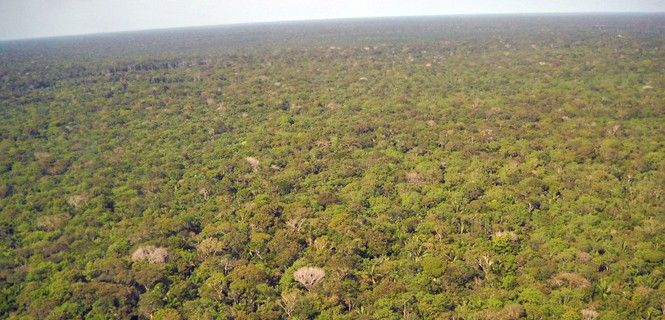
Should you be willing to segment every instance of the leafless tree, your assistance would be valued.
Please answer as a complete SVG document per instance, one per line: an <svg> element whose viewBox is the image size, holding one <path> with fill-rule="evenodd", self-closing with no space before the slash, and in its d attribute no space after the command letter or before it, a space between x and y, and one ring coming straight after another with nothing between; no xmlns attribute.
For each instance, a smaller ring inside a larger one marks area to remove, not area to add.
<svg viewBox="0 0 665 320"><path fill-rule="evenodd" d="M210 193L208 189L204 187L200 187L198 191L198 194L204 197L204 200L207 200Z"/></svg>
<svg viewBox="0 0 665 320"><path fill-rule="evenodd" d="M292 229L299 231L306 220L303 218L292 218L286 221L286 225Z"/></svg>
<svg viewBox="0 0 665 320"><path fill-rule="evenodd" d="M599 314L598 313L598 312L592 309L584 309L580 311L584 320L596 320Z"/></svg>
<svg viewBox="0 0 665 320"><path fill-rule="evenodd" d="M140 247L132 253L132 261L147 261L151 263L165 263L167 260L169 255L167 249L162 247L158 247L152 245L148 246Z"/></svg>
<svg viewBox="0 0 665 320"><path fill-rule="evenodd" d="M254 172L257 171L260 163L256 158L252 157L246 157L245 159L246 161L251 167Z"/></svg>
<svg viewBox="0 0 665 320"><path fill-rule="evenodd" d="M294 272L294 279L298 282L309 291L310 291L313 286L317 283L325 276L325 272L323 269L315 267L311 267L303 267Z"/></svg>
<svg viewBox="0 0 665 320"><path fill-rule="evenodd" d="M286 291L281 294L281 298L278 302L278 305L283 309L287 316L288 317L290 318L297 305L299 297L298 293L295 289L294 291Z"/></svg>
<svg viewBox="0 0 665 320"><path fill-rule="evenodd" d="M484 273L486 279L490 274L491 270L491 266L495 263L494 262L489 256L485 255L484 255L480 257L478 264L480 268Z"/></svg>

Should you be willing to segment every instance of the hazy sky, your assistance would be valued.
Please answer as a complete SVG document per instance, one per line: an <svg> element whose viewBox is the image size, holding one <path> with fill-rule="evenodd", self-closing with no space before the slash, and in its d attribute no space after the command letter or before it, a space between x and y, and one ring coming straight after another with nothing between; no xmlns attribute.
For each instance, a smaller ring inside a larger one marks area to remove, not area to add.
<svg viewBox="0 0 665 320"><path fill-rule="evenodd" d="M665 12L665 0L504 0L500 1L478 0L391 0L381 1L359 0L242 0L235 1L215 0L0 0L0 39L9 39L106 32L160 28L252 22L360 17L427 15L501 13L582 12Z"/></svg>

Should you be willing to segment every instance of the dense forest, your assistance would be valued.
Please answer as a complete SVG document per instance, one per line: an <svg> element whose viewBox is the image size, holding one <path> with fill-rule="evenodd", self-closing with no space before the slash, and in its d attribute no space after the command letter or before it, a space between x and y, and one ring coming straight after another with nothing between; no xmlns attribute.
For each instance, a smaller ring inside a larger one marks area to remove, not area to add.
<svg viewBox="0 0 665 320"><path fill-rule="evenodd" d="M0 42L0 318L17 319L467 319L664 319L665 307L665 14L609 15L477 16L374 19L243 25Z"/></svg>

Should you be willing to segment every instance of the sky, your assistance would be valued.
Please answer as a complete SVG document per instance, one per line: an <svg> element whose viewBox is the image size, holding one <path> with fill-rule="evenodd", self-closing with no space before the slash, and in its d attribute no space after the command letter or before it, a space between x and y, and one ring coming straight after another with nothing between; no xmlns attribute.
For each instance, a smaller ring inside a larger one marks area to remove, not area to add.
<svg viewBox="0 0 665 320"><path fill-rule="evenodd" d="M340 18L398 16L523 13L617 12L665 12L665 0L503 0L499 1L479 0L474 1L456 0L389 0L381 1L359 0L196 0L0 0L0 40L83 34L165 28L276 21L309 20Z"/></svg>

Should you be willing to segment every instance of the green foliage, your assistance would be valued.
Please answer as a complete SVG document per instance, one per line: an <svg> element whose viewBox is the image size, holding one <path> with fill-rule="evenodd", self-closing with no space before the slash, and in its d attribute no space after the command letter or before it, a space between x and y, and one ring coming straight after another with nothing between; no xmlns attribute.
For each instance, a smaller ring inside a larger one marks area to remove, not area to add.
<svg viewBox="0 0 665 320"><path fill-rule="evenodd" d="M665 105L665 63L663 15L578 16L433 18L233 27L0 43L0 318L17 319L522 319L662 319L665 290ZM309 265L326 274L307 285L293 273Z"/></svg>

